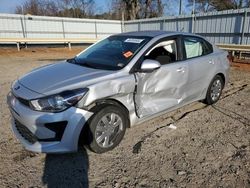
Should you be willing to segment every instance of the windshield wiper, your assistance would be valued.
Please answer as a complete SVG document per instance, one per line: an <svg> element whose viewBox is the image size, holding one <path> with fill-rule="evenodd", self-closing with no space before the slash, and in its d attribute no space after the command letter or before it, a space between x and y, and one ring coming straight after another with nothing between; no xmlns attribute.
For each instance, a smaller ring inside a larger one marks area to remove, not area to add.
<svg viewBox="0 0 250 188"><path fill-rule="evenodd" d="M78 64L78 63L75 57L73 58L65 60L69 63L71 63Z"/></svg>
<svg viewBox="0 0 250 188"><path fill-rule="evenodd" d="M87 67L97 69L97 67L96 67L90 63L89 63L85 61L81 61L80 59L80 63L78 58L78 61L76 57L74 58L68 59L67 62L77 64L78 65Z"/></svg>
<svg viewBox="0 0 250 188"><path fill-rule="evenodd" d="M86 62L82 63L81 63L78 65L85 66L91 68L97 69L97 67L96 67L90 63Z"/></svg>

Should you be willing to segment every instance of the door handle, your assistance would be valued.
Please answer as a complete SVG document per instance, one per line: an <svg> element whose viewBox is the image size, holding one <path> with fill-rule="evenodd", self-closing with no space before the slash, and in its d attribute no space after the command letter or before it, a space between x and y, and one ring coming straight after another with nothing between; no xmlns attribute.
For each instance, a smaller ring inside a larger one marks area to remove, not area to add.
<svg viewBox="0 0 250 188"><path fill-rule="evenodd" d="M209 64L214 64L214 61L213 60L209 60Z"/></svg>
<svg viewBox="0 0 250 188"><path fill-rule="evenodd" d="M181 67L176 70L176 71L182 73L186 72L185 71L185 68L183 67Z"/></svg>

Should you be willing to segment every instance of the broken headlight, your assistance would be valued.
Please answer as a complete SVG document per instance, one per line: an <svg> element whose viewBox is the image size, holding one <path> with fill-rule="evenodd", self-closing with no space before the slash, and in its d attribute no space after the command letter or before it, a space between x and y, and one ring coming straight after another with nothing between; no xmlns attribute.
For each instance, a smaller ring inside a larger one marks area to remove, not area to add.
<svg viewBox="0 0 250 188"><path fill-rule="evenodd" d="M47 112L60 112L74 105L80 100L81 100L84 95L88 92L88 89L86 88L82 89L78 89L67 91L57 94L46 97L33 100L30 101L30 106L33 110Z"/></svg>

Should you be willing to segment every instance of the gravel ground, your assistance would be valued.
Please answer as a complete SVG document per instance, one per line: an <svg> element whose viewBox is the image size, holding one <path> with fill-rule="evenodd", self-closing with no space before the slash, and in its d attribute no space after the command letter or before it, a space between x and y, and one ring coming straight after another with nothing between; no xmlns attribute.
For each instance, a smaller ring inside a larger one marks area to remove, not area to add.
<svg viewBox="0 0 250 188"><path fill-rule="evenodd" d="M13 80L36 67L51 63L56 60L72 57L79 52L81 48L74 48L71 52L66 49L42 49L34 48L17 52L12 49L0 49L0 187L241 187L250 187L250 72L242 70L238 67L231 69L230 82L224 90L222 98L213 106L207 106L197 102L127 130L124 140L116 149L104 154L96 154L84 149L77 153L60 155L52 155L38 154L26 151L16 139L10 130L10 114L6 102L6 96Z"/></svg>

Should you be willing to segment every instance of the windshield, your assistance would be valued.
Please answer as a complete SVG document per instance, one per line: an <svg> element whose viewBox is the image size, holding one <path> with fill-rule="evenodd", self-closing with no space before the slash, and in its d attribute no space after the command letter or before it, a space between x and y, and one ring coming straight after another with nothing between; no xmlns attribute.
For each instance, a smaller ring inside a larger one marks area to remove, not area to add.
<svg viewBox="0 0 250 188"><path fill-rule="evenodd" d="M141 37L135 36L137 37L129 36L112 36L105 39L103 40L86 50L75 58L75 63L78 64L89 67L97 69L112 70L119 70L126 66L135 54L152 38L148 37Z"/></svg>

